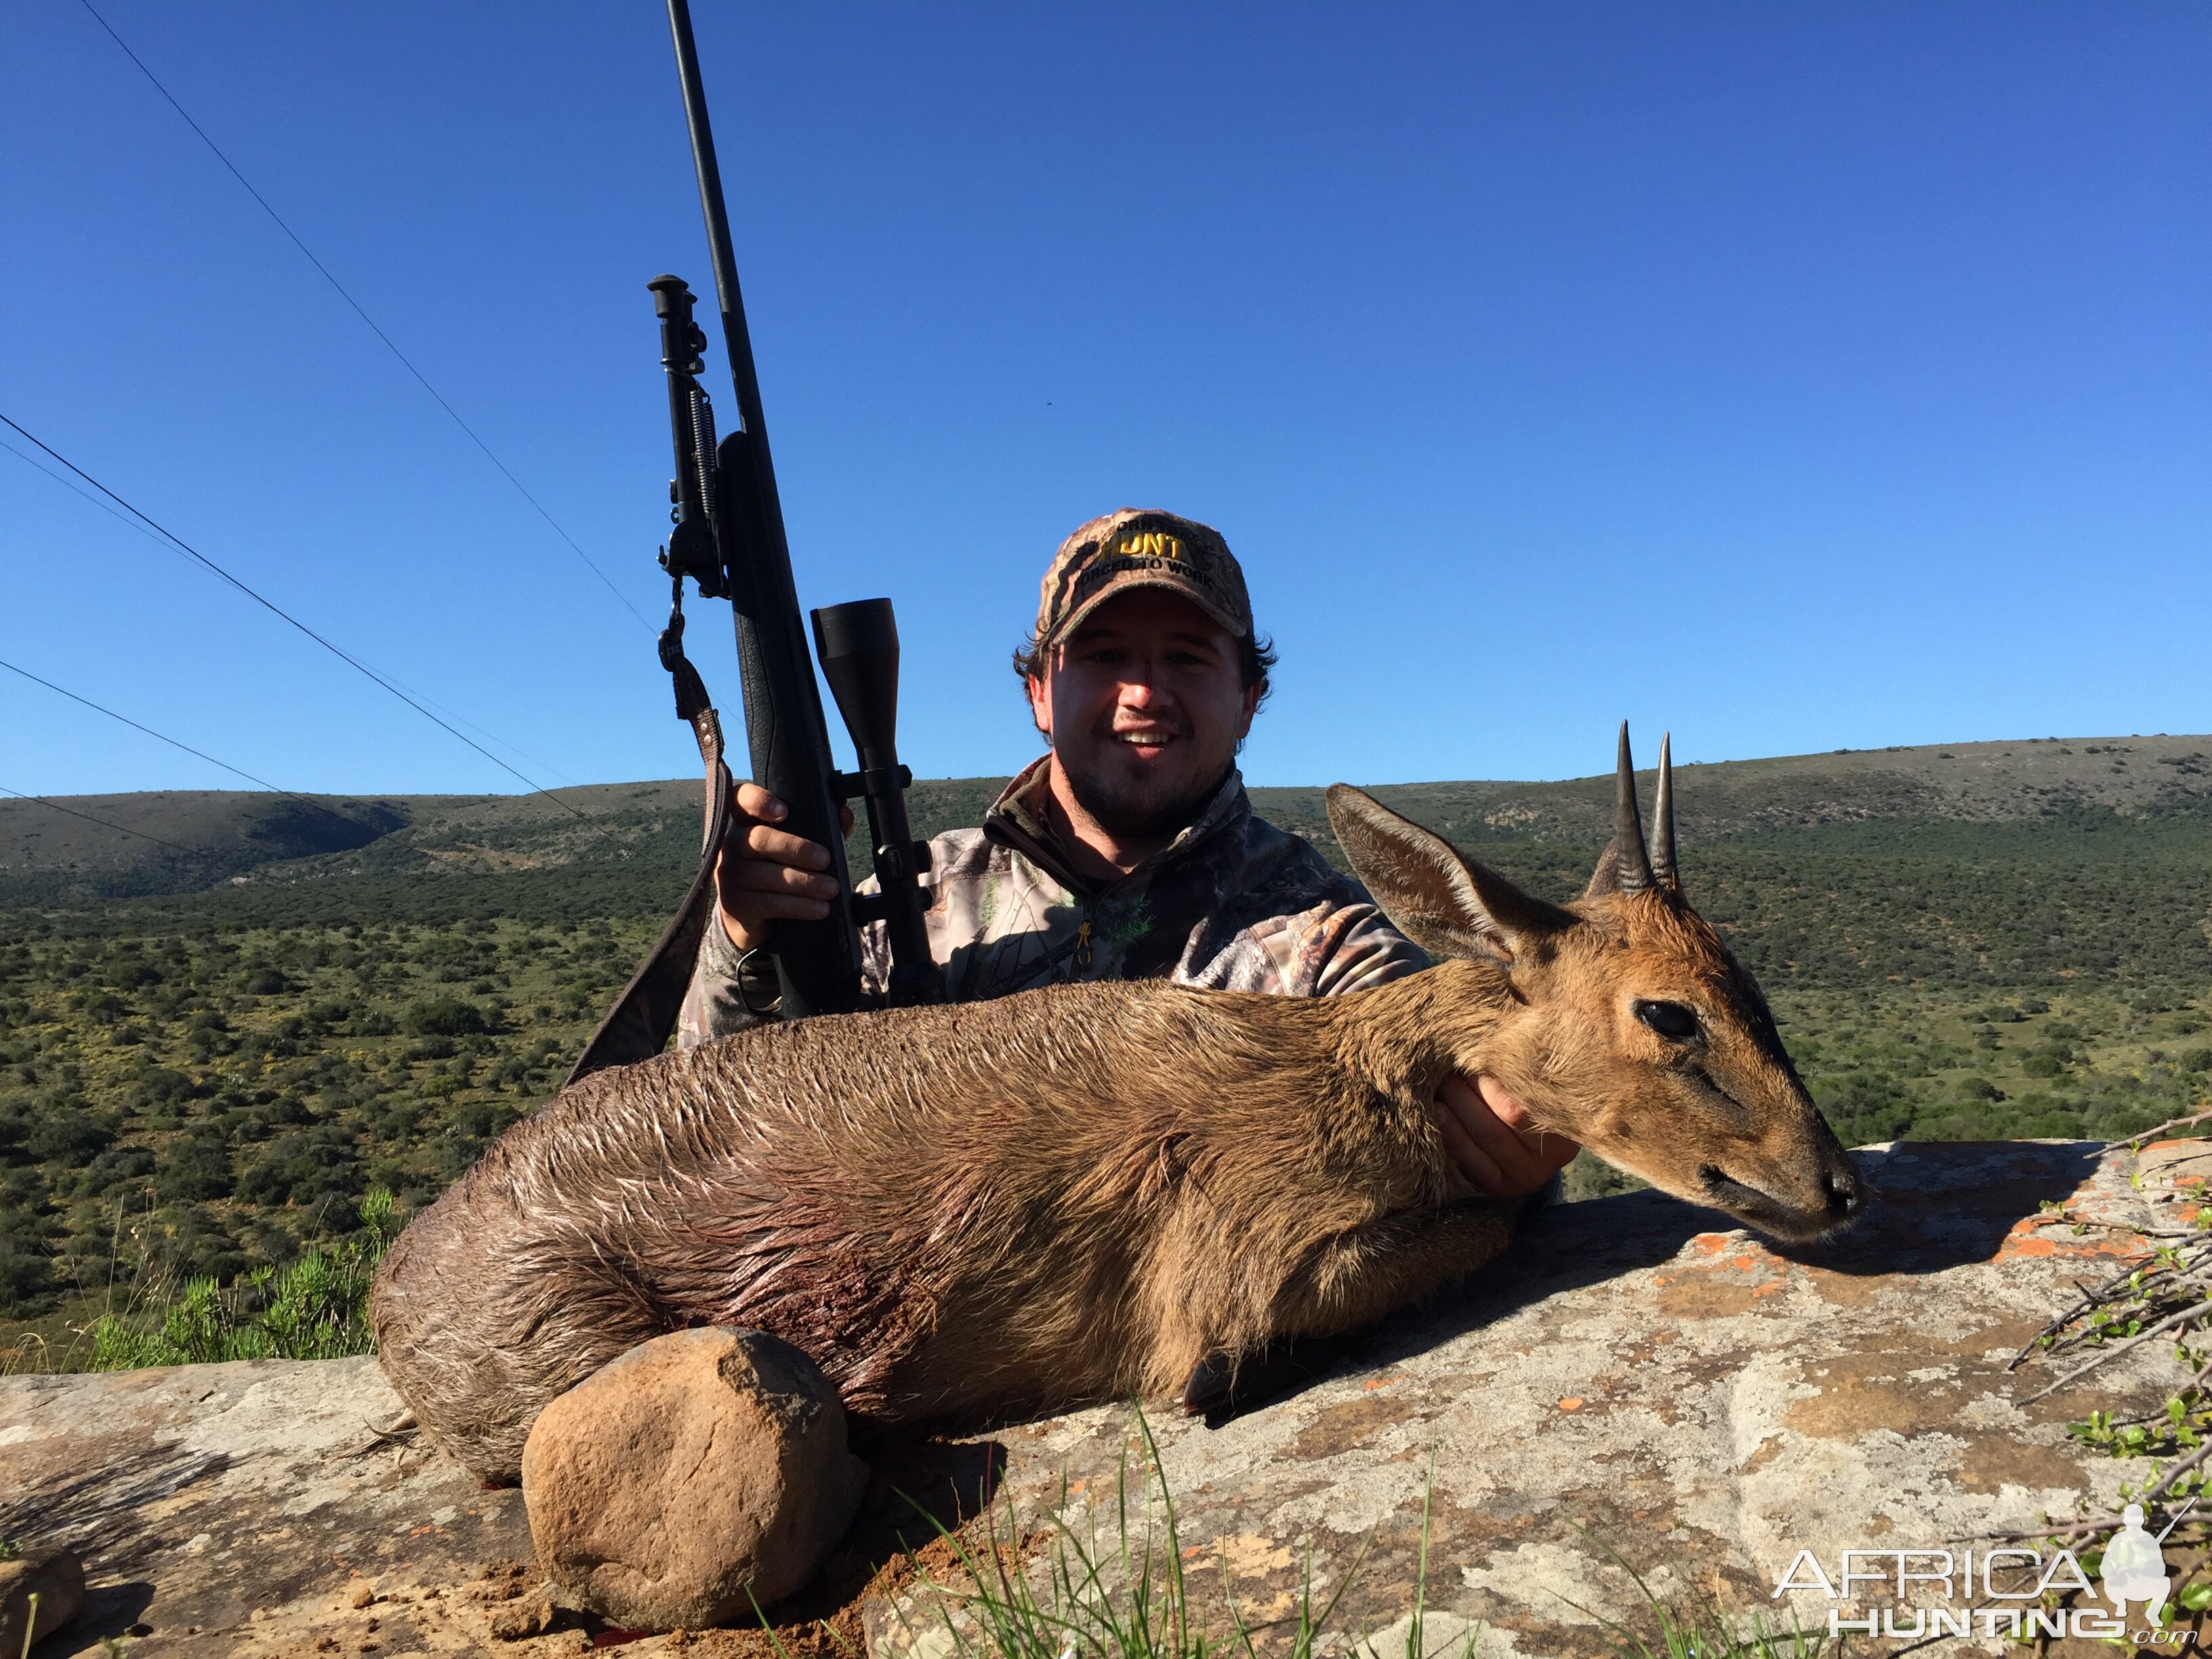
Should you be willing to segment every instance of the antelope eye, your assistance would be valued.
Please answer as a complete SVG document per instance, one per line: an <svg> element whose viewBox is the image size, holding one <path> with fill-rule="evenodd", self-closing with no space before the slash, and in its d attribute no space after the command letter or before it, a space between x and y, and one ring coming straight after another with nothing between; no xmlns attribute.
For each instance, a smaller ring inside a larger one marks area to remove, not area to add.
<svg viewBox="0 0 2212 1659"><path fill-rule="evenodd" d="M1699 1024L1696 1012L1687 1006L1676 1002L1639 1000L1635 1003L1633 1012L1638 1020L1661 1036L1673 1041L1684 1041L1698 1035Z"/></svg>

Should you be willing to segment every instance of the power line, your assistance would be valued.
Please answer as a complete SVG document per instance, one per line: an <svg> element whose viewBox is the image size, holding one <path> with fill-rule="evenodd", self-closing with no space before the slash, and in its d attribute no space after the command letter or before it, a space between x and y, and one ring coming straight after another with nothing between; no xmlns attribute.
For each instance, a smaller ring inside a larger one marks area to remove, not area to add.
<svg viewBox="0 0 2212 1659"><path fill-rule="evenodd" d="M424 703L460 725L474 732L489 742L540 768L556 778L563 787L586 787L541 757L509 742L424 693L395 680L394 684L401 685Z"/></svg>
<svg viewBox="0 0 2212 1659"><path fill-rule="evenodd" d="M552 793L444 720L401 689L240 580L1 411L0 421L178 548L200 565L270 611L526 786L534 793L544 796L605 839L613 841L584 813Z"/></svg>
<svg viewBox="0 0 2212 1659"><path fill-rule="evenodd" d="M308 797L289 791L166 735L4 659L0 659L0 669L5 669L80 704L264 789L301 802L319 810L328 810Z"/></svg>
<svg viewBox="0 0 2212 1659"><path fill-rule="evenodd" d="M0 447L143 536L171 551L153 532L56 471L0 438Z"/></svg>
<svg viewBox="0 0 2212 1659"><path fill-rule="evenodd" d="M20 799L41 805L58 812L179 852L188 856L194 856L193 850L164 840L60 805L53 800L15 790L0 783L0 792Z"/></svg>
<svg viewBox="0 0 2212 1659"><path fill-rule="evenodd" d="M330 811L325 802L275 784L168 736L4 659L0 659L0 669L9 670L58 694L274 793L289 798L320 811ZM424 700L457 720L473 728L490 741L514 747L426 696ZM526 758L535 758L517 749Z"/></svg>
<svg viewBox="0 0 2212 1659"><path fill-rule="evenodd" d="M152 531L55 470L0 437L0 450L4 450L133 531L170 552L176 552ZM494 744L545 769L569 787L582 787L542 757L510 743L420 690L402 685L410 695Z"/></svg>
<svg viewBox="0 0 2212 1659"><path fill-rule="evenodd" d="M649 633L654 626L525 485L310 249L88 0L81 0L86 9L172 107L314 268L513 486Z"/></svg>

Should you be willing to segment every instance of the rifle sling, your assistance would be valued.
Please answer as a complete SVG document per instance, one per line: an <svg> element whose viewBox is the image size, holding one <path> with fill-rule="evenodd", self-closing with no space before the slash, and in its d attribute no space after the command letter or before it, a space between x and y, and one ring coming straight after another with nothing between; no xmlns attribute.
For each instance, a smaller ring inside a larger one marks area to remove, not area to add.
<svg viewBox="0 0 2212 1659"><path fill-rule="evenodd" d="M563 1085L565 1089L600 1069L641 1061L662 1052L674 1030L707 927L717 925L714 873L718 854L729 823L733 781L724 759L724 740L719 720L699 674L682 652L682 617L679 610L661 639L661 659L673 676L678 715L692 726L704 767L705 794L701 861L678 910L599 1026Z"/></svg>

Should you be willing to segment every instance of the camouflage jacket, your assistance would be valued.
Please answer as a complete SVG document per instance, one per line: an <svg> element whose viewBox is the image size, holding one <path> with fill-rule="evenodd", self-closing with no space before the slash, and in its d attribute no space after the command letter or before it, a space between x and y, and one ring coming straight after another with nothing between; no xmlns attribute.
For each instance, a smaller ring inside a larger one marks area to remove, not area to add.
<svg viewBox="0 0 2212 1659"><path fill-rule="evenodd" d="M1307 996L1338 994L1393 980L1427 966L1428 958L1387 921L1358 881L1335 872L1309 842L1255 817L1239 774L1232 768L1201 814L1166 847L1119 878L1101 884L1074 873L1045 823L1048 757L1010 783L981 827L936 836L922 883L933 899L926 917L930 945L953 1001L982 1000L1058 982L1160 977L1197 987ZM687 1047L758 1023L737 990L738 953L718 921L708 927L678 1025L678 1044ZM884 924L863 931L865 974L869 991L879 994L888 965Z"/></svg>

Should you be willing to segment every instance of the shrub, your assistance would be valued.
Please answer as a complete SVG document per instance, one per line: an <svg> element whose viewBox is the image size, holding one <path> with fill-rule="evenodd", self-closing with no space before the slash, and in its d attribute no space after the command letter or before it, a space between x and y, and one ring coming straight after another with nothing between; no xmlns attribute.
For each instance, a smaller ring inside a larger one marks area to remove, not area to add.
<svg viewBox="0 0 2212 1659"><path fill-rule="evenodd" d="M84 1166L114 1141L114 1130L77 1108L63 1108L33 1122L23 1139L24 1149L34 1160L74 1168Z"/></svg>
<svg viewBox="0 0 2212 1659"><path fill-rule="evenodd" d="M149 1067L139 1074L133 1086L132 1096L142 1108L173 1105L181 1102L193 1092L191 1079L181 1072L157 1066Z"/></svg>
<svg viewBox="0 0 2212 1659"><path fill-rule="evenodd" d="M102 1152L86 1166L77 1181L77 1193L87 1196L119 1184L138 1181L155 1173L157 1161L152 1151L142 1146L118 1146Z"/></svg>
<svg viewBox="0 0 2212 1659"><path fill-rule="evenodd" d="M0 1313L12 1314L32 1310L51 1296L55 1288L52 1262L46 1250L38 1243L15 1233L0 1234Z"/></svg>
<svg viewBox="0 0 2212 1659"><path fill-rule="evenodd" d="M328 1125L287 1131L267 1144L241 1171L237 1187L238 1195L246 1201L261 1205L310 1204L325 1196L342 1195L354 1189L359 1158L350 1134Z"/></svg>
<svg viewBox="0 0 2212 1659"><path fill-rule="evenodd" d="M454 997L440 997L415 1001L406 1007L400 1020L402 1030L413 1036L452 1037L486 1033L494 1028L483 1011L475 1005Z"/></svg>
<svg viewBox="0 0 2212 1659"><path fill-rule="evenodd" d="M196 1202L229 1195L234 1187L229 1154L225 1136L215 1125L203 1125L165 1147L156 1167L155 1186L156 1195L164 1202Z"/></svg>

